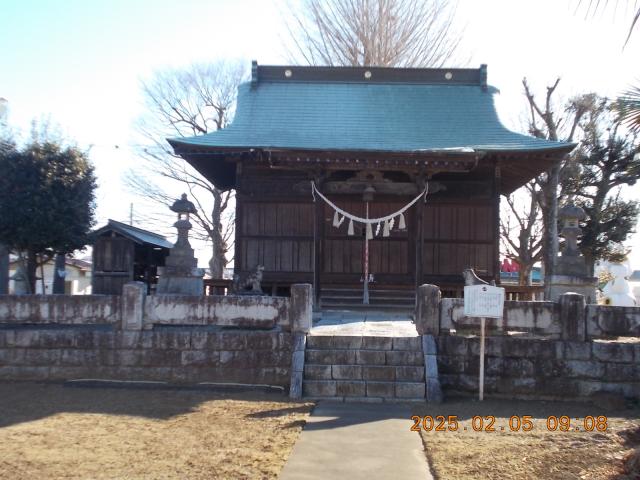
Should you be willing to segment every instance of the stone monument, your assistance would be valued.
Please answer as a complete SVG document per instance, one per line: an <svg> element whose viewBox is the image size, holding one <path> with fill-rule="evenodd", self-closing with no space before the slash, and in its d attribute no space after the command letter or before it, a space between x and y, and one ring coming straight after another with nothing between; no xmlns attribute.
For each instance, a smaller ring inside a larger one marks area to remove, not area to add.
<svg viewBox="0 0 640 480"><path fill-rule="evenodd" d="M580 253L577 242L582 232L579 221L586 219L586 214L582 208L571 202L558 211L558 219L563 222L561 233L565 240L564 246L560 256L556 258L554 272L549 279L550 288L549 295L551 301L558 302L561 295L571 292L584 295L586 303L596 303L596 292L597 278L588 275L585 259Z"/></svg>
<svg viewBox="0 0 640 480"><path fill-rule="evenodd" d="M203 280L204 270L197 268L197 261L188 239L189 231L192 227L189 218L190 214L196 213L195 206L187 199L187 195L183 193L182 198L174 202L170 209L178 214L178 219L174 226L178 231L178 238L167 259L164 267L158 267L159 279L156 292L162 294L203 295L204 291L204 284Z"/></svg>

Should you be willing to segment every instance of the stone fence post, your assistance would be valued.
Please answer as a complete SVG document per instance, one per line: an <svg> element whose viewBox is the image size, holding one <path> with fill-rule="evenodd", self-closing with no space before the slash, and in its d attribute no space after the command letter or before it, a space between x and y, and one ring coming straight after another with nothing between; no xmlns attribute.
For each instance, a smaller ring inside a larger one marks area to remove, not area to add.
<svg viewBox="0 0 640 480"><path fill-rule="evenodd" d="M144 310L146 295L146 285L142 282L137 281L128 283L123 286L121 321L121 330L142 330L144 321Z"/></svg>
<svg viewBox="0 0 640 480"><path fill-rule="evenodd" d="M312 285L308 284L295 284L291 286L291 295L290 299L291 305L290 315L291 329L293 333L308 333L312 325L313 303L313 293Z"/></svg>
<svg viewBox="0 0 640 480"><path fill-rule="evenodd" d="M577 293L570 292L563 294L559 297L561 338L563 340L582 341L586 341L586 303L585 296Z"/></svg>
<svg viewBox="0 0 640 480"><path fill-rule="evenodd" d="M415 324L419 335L429 335L438 336L440 331L440 311L441 293L438 286L429 284L425 284L418 287L416 307Z"/></svg>

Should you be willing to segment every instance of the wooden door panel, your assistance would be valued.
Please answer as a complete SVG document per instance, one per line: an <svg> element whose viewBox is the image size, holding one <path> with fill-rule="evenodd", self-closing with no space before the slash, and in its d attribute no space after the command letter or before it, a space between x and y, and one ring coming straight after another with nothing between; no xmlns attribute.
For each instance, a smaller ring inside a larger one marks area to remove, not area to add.
<svg viewBox="0 0 640 480"><path fill-rule="evenodd" d="M323 266L322 273L351 275L354 281L359 281L363 268L364 228L362 224L354 223L354 236L347 235L349 221L345 219L341 226L337 228L333 226L334 211L325 203L323 214L324 228L323 253ZM395 227L391 232L391 236L386 238L379 235L369 242L369 271L375 276L393 274L405 275L413 272L409 267L409 235L408 230L399 231L397 220ZM374 202L370 204L369 218L383 217L400 209L406 203L394 201L395 202ZM357 216L365 217L365 204L361 201L331 199L341 208ZM406 223L413 221L412 212L405 212ZM374 233L378 226L373 225Z"/></svg>

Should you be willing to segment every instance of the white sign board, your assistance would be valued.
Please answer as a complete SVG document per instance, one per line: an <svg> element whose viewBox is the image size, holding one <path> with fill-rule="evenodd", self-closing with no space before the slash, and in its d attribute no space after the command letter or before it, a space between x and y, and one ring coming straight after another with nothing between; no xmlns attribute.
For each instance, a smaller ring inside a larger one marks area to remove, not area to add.
<svg viewBox="0 0 640 480"><path fill-rule="evenodd" d="M504 305L505 293L505 289L498 287L487 285L464 286L464 316L475 317L502 318Z"/></svg>

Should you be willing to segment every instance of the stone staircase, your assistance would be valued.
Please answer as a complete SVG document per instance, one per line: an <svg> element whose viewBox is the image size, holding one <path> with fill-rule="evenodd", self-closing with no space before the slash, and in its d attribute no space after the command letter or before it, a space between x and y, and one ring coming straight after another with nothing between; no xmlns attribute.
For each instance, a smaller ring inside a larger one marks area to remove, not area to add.
<svg viewBox="0 0 640 480"><path fill-rule="evenodd" d="M332 287L330 288L322 288L320 296L321 308L325 310L336 310L340 309L351 310L373 309L387 311L393 311L410 312L414 310L415 306L415 291L404 289L378 288L372 287L369 292L369 304L364 306L362 302L363 296L363 292L362 287L358 288L346 287Z"/></svg>
<svg viewBox="0 0 640 480"><path fill-rule="evenodd" d="M308 335L306 347L303 382L303 396L310 399L329 399L341 401L385 402L392 401L425 401L425 371L421 337L335 336Z"/></svg>

